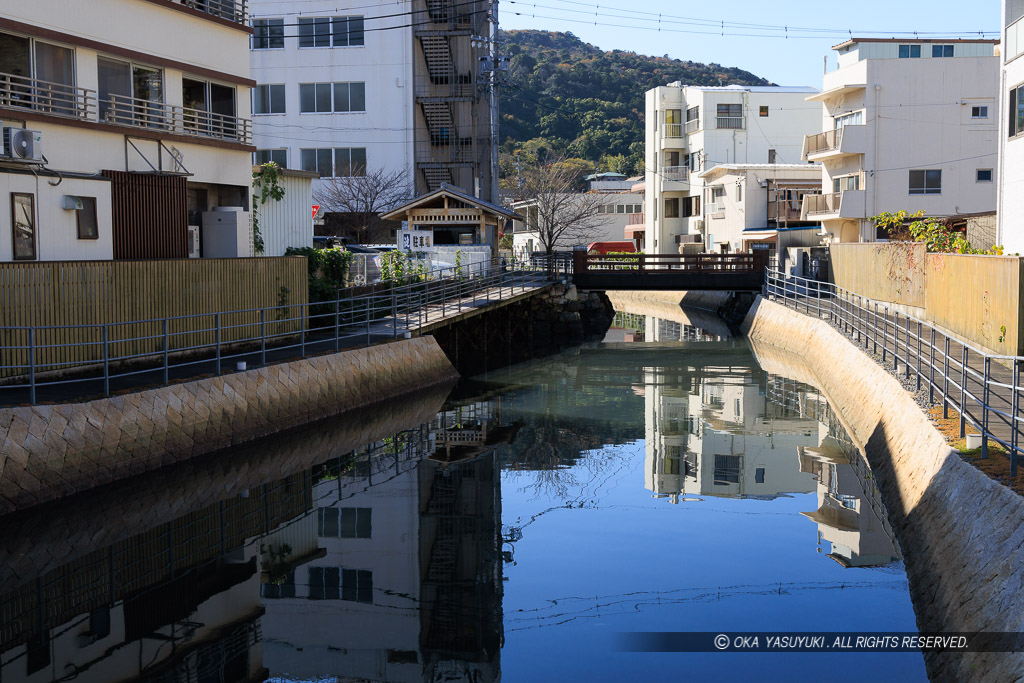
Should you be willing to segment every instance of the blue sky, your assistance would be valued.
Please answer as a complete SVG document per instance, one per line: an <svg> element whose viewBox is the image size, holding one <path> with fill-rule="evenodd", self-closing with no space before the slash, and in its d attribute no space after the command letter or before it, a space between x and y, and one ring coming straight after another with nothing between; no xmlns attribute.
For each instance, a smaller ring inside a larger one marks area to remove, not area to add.
<svg viewBox="0 0 1024 683"><path fill-rule="evenodd" d="M503 28L568 31L605 50L617 49L743 68L778 84L821 86L824 56L828 55L834 64L832 46L850 36L905 37L916 31L922 38L941 33L943 37L978 37L980 31L995 32L987 37L998 37L1001 5L995 0L972 2L938 0L928 3L899 0L861 0L849 4L788 0L772 3L761 0L733 0L729 2L685 2L661 0L500 0L500 20ZM658 13L662 13L660 33ZM826 29L812 32L800 29Z"/></svg>

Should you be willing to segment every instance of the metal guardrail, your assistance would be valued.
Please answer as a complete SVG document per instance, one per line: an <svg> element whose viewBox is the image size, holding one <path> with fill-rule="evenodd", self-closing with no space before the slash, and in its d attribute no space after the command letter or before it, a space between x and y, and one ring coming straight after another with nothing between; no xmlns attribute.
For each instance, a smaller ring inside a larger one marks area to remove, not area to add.
<svg viewBox="0 0 1024 683"><path fill-rule="evenodd" d="M667 166L662 169L662 177L667 181L671 181L684 182L688 181L689 173L689 168L686 166Z"/></svg>
<svg viewBox="0 0 1024 683"><path fill-rule="evenodd" d="M841 143L841 134L842 128L825 131L814 135L809 135L805 136L806 151L807 155L810 155L837 149Z"/></svg>
<svg viewBox="0 0 1024 683"><path fill-rule="evenodd" d="M553 282L571 272L571 261L534 256L524 263L500 259L410 276L404 282L381 291L362 292L365 288L342 289L334 300L260 308L90 325L32 327L18 326L0 327L0 360L26 351L28 360L25 364L0 364L0 374L9 371L11 378L0 385L0 403L22 402L38 404L40 389L56 394L53 400L74 400L86 395L111 395L114 390L134 390L142 386L169 385L172 379L187 380L204 373L222 374L226 365L243 362L259 365L371 345L376 342L407 336L454 313L475 309L481 303L508 299ZM97 361L72 361L40 365L36 359L42 350L55 345L40 343L40 338L59 339L61 330L92 330L96 341L78 342L70 345L89 348ZM132 342L157 342L161 351L119 355L118 348ZM176 344L184 335L197 336L210 335L213 343ZM228 331L240 331L230 342L225 341Z"/></svg>
<svg viewBox="0 0 1024 683"><path fill-rule="evenodd" d="M50 82L7 73L0 73L0 107L35 111L55 116L82 119L92 118L96 111L96 91L71 85Z"/></svg>
<svg viewBox="0 0 1024 683"><path fill-rule="evenodd" d="M768 260L766 252L726 254L658 254L636 253L600 255L583 252L574 252L573 273L577 275L594 271L639 272L651 271L656 273L667 272L708 273L760 273L765 271Z"/></svg>
<svg viewBox="0 0 1024 683"><path fill-rule="evenodd" d="M997 442L1007 450L1010 462L1010 477L1016 477L1019 455L1024 447L1024 413L1021 374L1024 357L991 354L954 338L931 324L889 308L885 303L874 301L832 284L790 275L768 268L762 294L767 298L806 314L826 321L864 349L880 355L883 365L891 361L894 373L902 367L905 380L916 379L917 390L927 386L930 403L941 402L943 419L948 419L950 405L958 412L960 437L965 437L968 422L981 433L981 458L987 457L989 440Z"/></svg>
<svg viewBox="0 0 1024 683"><path fill-rule="evenodd" d="M666 123L664 127L664 138L680 138L684 137L683 132L683 124L673 123Z"/></svg>
<svg viewBox="0 0 1024 683"><path fill-rule="evenodd" d="M247 0L171 0L171 1L216 17L241 24L246 24L249 18Z"/></svg>
<svg viewBox="0 0 1024 683"><path fill-rule="evenodd" d="M121 95L110 95L109 99L101 101L103 113L103 122L130 127L153 129L189 136L208 138L250 144L252 138L250 121L246 119Z"/></svg>
<svg viewBox="0 0 1024 683"><path fill-rule="evenodd" d="M829 214L839 212L841 207L842 193L814 194L809 194L804 196L803 209L807 216L819 214Z"/></svg>

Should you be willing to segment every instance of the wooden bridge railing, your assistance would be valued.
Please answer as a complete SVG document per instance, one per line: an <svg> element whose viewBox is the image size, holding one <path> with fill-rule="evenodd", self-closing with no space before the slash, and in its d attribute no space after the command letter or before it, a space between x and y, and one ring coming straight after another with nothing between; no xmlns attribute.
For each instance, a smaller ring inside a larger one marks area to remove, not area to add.
<svg viewBox="0 0 1024 683"><path fill-rule="evenodd" d="M654 275L661 273L679 274L683 272L696 274L701 273L764 273L768 263L768 252L763 252L728 254L627 254L602 255L574 251L573 274L600 272L605 275L610 272L621 273L625 276L631 273Z"/></svg>

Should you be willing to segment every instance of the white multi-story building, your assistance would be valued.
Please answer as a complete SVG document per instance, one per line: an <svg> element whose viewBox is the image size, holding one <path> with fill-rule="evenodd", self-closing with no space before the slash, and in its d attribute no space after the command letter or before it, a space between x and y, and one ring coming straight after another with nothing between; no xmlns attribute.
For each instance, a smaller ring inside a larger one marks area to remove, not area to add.
<svg viewBox="0 0 1024 683"><path fill-rule="evenodd" d="M590 227L570 230L556 240L555 249L559 251L568 251L584 248L594 242L623 242L629 239L623 237L629 221L642 210L643 194L627 191L607 191L600 193L600 204L596 206L596 212L588 223ZM536 251L544 251L545 247L537 229L539 208L536 199L512 203L512 209L520 214L520 218L513 219L513 252L518 258L526 257ZM590 202L595 201L592 194L579 193L580 201ZM575 196L567 195L567 200L571 201Z"/></svg>
<svg viewBox="0 0 1024 683"><path fill-rule="evenodd" d="M687 86L677 82L649 90L646 95L645 250L649 253L676 253L683 244L703 244L705 249L714 248L708 242L708 209L717 210L724 197L710 191L699 174L721 164L787 164L799 162L804 135L819 126L819 115L804 99L818 90L809 87L751 86L732 85L721 87Z"/></svg>
<svg viewBox="0 0 1024 683"><path fill-rule="evenodd" d="M234 225L231 239L217 240L235 253L204 253L208 256L251 255L252 241L248 218L251 184L249 31L244 0L208 0L204 2L125 0L92 0L84 4L57 0L6 3L0 21L0 117L7 141L0 156L0 219L0 261L91 260L187 257L190 249L190 224L202 229L204 215L229 206L242 216L217 223Z"/></svg>
<svg viewBox="0 0 1024 683"><path fill-rule="evenodd" d="M1024 57L1024 0L1004 0L1002 17L1005 31L1002 47L1002 72L1000 125L996 132L999 137L998 190L998 213L997 243L1002 244L1008 253L1024 253Z"/></svg>
<svg viewBox="0 0 1024 683"><path fill-rule="evenodd" d="M706 205L705 228L709 250L727 252L745 252L752 248L763 247L767 249L775 247L779 231L796 230L807 231L813 236L817 231L807 229L818 227L818 223L802 220L801 204L806 194L819 194L821 172L818 164L720 164L699 174L709 194L716 197L715 203Z"/></svg>
<svg viewBox="0 0 1024 683"><path fill-rule="evenodd" d="M822 102L822 132L806 137L803 159L822 162L822 195L807 197L802 210L805 219L821 221L829 242L872 241L881 238L870 218L883 212L918 211L937 217L992 211L996 206L995 173L999 66L993 39L938 41L854 38L832 48L838 53L838 68L824 75L823 91L808 100Z"/></svg>
<svg viewBox="0 0 1024 683"><path fill-rule="evenodd" d="M316 172L323 178L363 175L366 171L405 172L418 196L438 189L446 182L490 202L496 198L495 176L496 98L491 82L497 63L493 34L497 28L497 0L465 2L458 0L396 0L374 4L359 0L250 0L254 31L251 56L253 74L257 81L253 100L256 164L272 160L284 167Z"/></svg>

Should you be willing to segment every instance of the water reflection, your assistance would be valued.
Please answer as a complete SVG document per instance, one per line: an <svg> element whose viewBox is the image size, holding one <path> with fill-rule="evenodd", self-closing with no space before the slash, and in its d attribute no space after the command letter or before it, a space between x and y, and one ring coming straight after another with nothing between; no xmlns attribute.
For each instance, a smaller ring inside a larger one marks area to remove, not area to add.
<svg viewBox="0 0 1024 683"><path fill-rule="evenodd" d="M692 344L609 344L519 366L464 384L442 409L439 396L391 404L0 520L0 681L497 681L504 674L515 678L535 652L517 645L509 649L506 635L541 627L580 623L580 618L612 620L607 604L568 607L579 596L610 592L587 584L592 569L612 577L615 593L632 595L638 565L655 586L645 591L644 608L696 610L716 595L718 614L731 614L721 601L721 585L739 586L734 593L751 602L776 593L774 579L761 567L756 580L687 573L713 559L731 572L743 572L727 548L693 546L731 515L745 522L729 528L783 529L772 520L784 513L772 506L796 498L798 506L786 518L797 517L799 545L807 550L815 535L801 513L817 525L817 545L844 568L888 565L900 558L869 470L852 448L827 404L812 388L761 372L747 349L731 339ZM814 565L797 562L777 549L794 591L832 581L848 588L857 583L823 574L820 565L837 566L810 552ZM677 545L694 551L688 562L642 563L638 552L671 552L673 533L693 533ZM538 656L535 666L555 670L586 658ZM544 558L568 550L579 563L545 569ZM687 525L663 523L685 509L702 513ZM664 537L650 543L644 529L659 526ZM599 514L596 528L571 526ZM639 602L624 614L644 615Z"/></svg>

